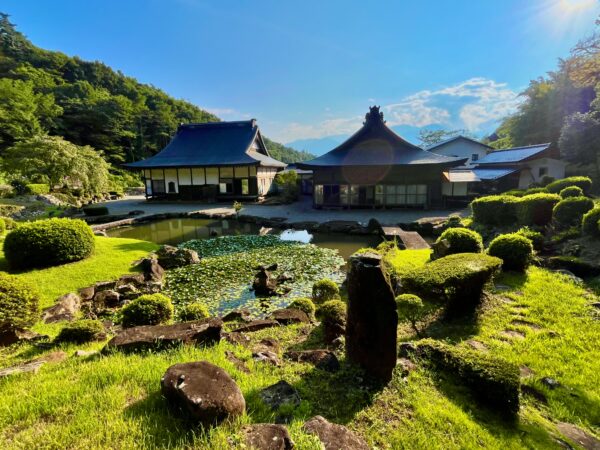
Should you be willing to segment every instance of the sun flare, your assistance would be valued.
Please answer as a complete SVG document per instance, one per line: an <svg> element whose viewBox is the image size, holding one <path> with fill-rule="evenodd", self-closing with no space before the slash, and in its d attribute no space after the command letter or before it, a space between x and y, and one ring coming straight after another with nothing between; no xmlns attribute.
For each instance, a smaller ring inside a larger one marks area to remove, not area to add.
<svg viewBox="0 0 600 450"><path fill-rule="evenodd" d="M563 10L567 11L571 11L582 10L587 9L593 7L597 0L560 0L560 5Z"/></svg>

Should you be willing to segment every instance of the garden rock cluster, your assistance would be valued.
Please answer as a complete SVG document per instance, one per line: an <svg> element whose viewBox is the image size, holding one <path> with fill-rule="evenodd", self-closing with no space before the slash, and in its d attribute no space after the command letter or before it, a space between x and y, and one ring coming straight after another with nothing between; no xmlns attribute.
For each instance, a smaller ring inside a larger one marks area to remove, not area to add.
<svg viewBox="0 0 600 450"><path fill-rule="evenodd" d="M171 269L199 263L200 259L196 251L189 249L176 247L167 245L163 245L156 253L158 264L165 269Z"/></svg>

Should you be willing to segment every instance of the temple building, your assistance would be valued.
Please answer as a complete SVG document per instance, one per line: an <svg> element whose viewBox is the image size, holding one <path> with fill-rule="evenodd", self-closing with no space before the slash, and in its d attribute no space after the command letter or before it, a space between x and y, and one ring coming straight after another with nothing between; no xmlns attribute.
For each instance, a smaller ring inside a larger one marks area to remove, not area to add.
<svg viewBox="0 0 600 450"><path fill-rule="evenodd" d="M324 155L309 161L297 163L298 168L313 171L313 203L315 207L425 207L441 205L443 201L442 192L443 173L454 167L463 165L468 159L439 155L422 149L404 140L387 126L379 107L373 106L366 115L363 127L342 144Z"/></svg>
<svg viewBox="0 0 600 450"><path fill-rule="evenodd" d="M269 192L277 172L285 168L286 164L270 157L255 120L246 121L200 123L184 124L180 125L174 137L164 149L154 156L144 160L123 165L128 169L141 171L144 179L146 198L195 199L204 201L242 199L254 199Z"/></svg>

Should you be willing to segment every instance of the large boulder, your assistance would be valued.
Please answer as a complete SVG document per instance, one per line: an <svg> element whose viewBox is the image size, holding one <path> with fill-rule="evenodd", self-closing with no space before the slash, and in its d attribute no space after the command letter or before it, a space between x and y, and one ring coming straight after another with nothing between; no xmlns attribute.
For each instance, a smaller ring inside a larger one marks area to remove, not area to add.
<svg viewBox="0 0 600 450"><path fill-rule="evenodd" d="M163 245L156 253L159 265L166 269L171 269L199 263L200 259L196 251L190 249L174 247L167 245Z"/></svg>
<svg viewBox="0 0 600 450"><path fill-rule="evenodd" d="M321 416L316 416L306 421L302 428L306 433L316 435L322 443L325 450L369 450L369 447L363 439L342 425L331 423Z"/></svg>
<svg viewBox="0 0 600 450"><path fill-rule="evenodd" d="M298 309L292 308L286 308L273 311L268 318L274 320L283 325L287 325L297 323L310 323L310 319L307 314L303 311Z"/></svg>
<svg viewBox="0 0 600 450"><path fill-rule="evenodd" d="M382 382L387 383L392 379L392 372L396 364L397 325L398 321L395 298L391 287L381 267L381 255L372 253L355 255L350 258L350 267L348 277L348 300L346 335L346 354L349 361L359 365L370 375Z"/></svg>
<svg viewBox="0 0 600 450"><path fill-rule="evenodd" d="M252 424L254 425L243 426L242 431L243 438L245 445L249 448L259 450L290 450L295 446L286 427L282 425L272 424Z"/></svg>
<svg viewBox="0 0 600 450"><path fill-rule="evenodd" d="M270 266L260 266L255 269L259 271L255 275L252 288L257 296L271 296L276 295L276 291L278 284L277 276L276 278L272 273L272 271L277 270L277 264L274 264Z"/></svg>
<svg viewBox="0 0 600 450"><path fill-rule="evenodd" d="M175 364L170 367L161 380L161 392L169 403L175 408L180 410L187 416L206 427L218 424L227 419L243 415L245 410L245 400L241 391L235 382L225 370L206 361Z"/></svg>
<svg viewBox="0 0 600 450"><path fill-rule="evenodd" d="M182 344L207 345L218 343L220 340L223 322L217 318L208 318L200 321L180 323L169 325L139 326L125 329L110 340L106 345L105 350L110 350L114 349L126 352L132 352L144 350L158 350Z"/></svg>
<svg viewBox="0 0 600 450"><path fill-rule="evenodd" d="M163 267L159 264L157 259L153 258L145 258L140 261L138 267L141 269L146 281L162 282L164 277L164 271Z"/></svg>
<svg viewBox="0 0 600 450"><path fill-rule="evenodd" d="M293 361L307 363L314 365L316 368L327 371L332 372L339 370L340 364L338 359L333 351L318 349L316 350L292 351L285 352L284 357Z"/></svg>
<svg viewBox="0 0 600 450"><path fill-rule="evenodd" d="M61 321L70 321L74 320L81 307L81 299L76 293L68 293L57 299L55 305L42 311L42 320L46 323L53 323Z"/></svg>

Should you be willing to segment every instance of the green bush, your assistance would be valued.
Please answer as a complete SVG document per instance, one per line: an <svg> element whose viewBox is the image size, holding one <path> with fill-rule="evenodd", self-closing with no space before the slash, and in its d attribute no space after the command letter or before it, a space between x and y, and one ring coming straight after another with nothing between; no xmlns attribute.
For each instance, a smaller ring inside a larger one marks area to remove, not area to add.
<svg viewBox="0 0 600 450"><path fill-rule="evenodd" d="M288 308L292 308L301 310L305 312L309 317L314 317L316 309L314 302L309 298L295 298L288 306Z"/></svg>
<svg viewBox="0 0 600 450"><path fill-rule="evenodd" d="M0 216L5 217L9 217L14 215L20 212L24 209L24 207L20 205L8 204L0 204Z"/></svg>
<svg viewBox="0 0 600 450"><path fill-rule="evenodd" d="M11 327L24 328L29 326L36 322L39 312L39 295L36 289L21 280L15 276L0 272L0 325L7 325Z"/></svg>
<svg viewBox="0 0 600 450"><path fill-rule="evenodd" d="M481 235L475 231L464 228L448 228L438 238L437 242L444 240L448 242L450 246L448 254L465 253L480 253L483 249L483 243Z"/></svg>
<svg viewBox="0 0 600 450"><path fill-rule="evenodd" d="M325 302L332 300L339 299L339 288L337 284L333 281L329 279L322 279L313 284L312 290L312 295L313 301L317 304L322 304Z"/></svg>
<svg viewBox="0 0 600 450"><path fill-rule="evenodd" d="M516 206L519 202L519 198L507 195L496 195L494 196L488 196L475 199L470 205L472 212L474 221L482 224L491 225L513 225L517 220L517 210Z"/></svg>
<svg viewBox="0 0 600 450"><path fill-rule="evenodd" d="M462 224L462 220L460 216L456 214L451 214L448 218L445 223L445 227L448 228L459 228L463 226Z"/></svg>
<svg viewBox="0 0 600 450"><path fill-rule="evenodd" d="M562 199L568 198L571 197L580 197L584 196L583 190L580 188L576 186L570 186L561 190L559 194Z"/></svg>
<svg viewBox="0 0 600 450"><path fill-rule="evenodd" d="M63 328L61 330L56 338L56 342L65 342L81 344L97 340L103 340L106 336L103 325L99 320L83 319L84 320L79 320L69 323Z"/></svg>
<svg viewBox="0 0 600 450"><path fill-rule="evenodd" d="M584 214L582 220L582 232L585 234L600 237L600 231L598 227L598 222L600 219L600 207L597 206Z"/></svg>
<svg viewBox="0 0 600 450"><path fill-rule="evenodd" d="M531 241L533 246L534 250L539 251L543 250L544 242L544 235L537 231L533 230L528 227L523 227L516 232L525 237Z"/></svg>
<svg viewBox="0 0 600 450"><path fill-rule="evenodd" d="M28 184L26 185L25 186L25 193L32 195L41 195L48 194L50 191L49 185L45 184Z"/></svg>
<svg viewBox="0 0 600 450"><path fill-rule="evenodd" d="M479 304L484 287L499 269L502 263L500 259L483 254L465 253L451 255L429 262L405 274L401 281L404 293L410 293L434 300L441 298L447 302L447 313L453 314L471 310Z"/></svg>
<svg viewBox="0 0 600 450"><path fill-rule="evenodd" d="M21 269L35 267L42 267L58 265L83 259L91 255L95 247L94 235L90 227L82 220L52 218L38 221L25 223L14 229L7 235L4 244L5 256L12 268Z"/></svg>
<svg viewBox="0 0 600 450"><path fill-rule="evenodd" d="M6 231L7 230L11 230L17 227L18 226L18 222L17 222L13 219L9 217L1 217L4 222Z"/></svg>
<svg viewBox="0 0 600 450"><path fill-rule="evenodd" d="M521 197L516 206L518 224L527 225L535 225L544 226L551 222L553 209L555 205L561 201L560 195L545 193L538 193Z"/></svg>
<svg viewBox="0 0 600 450"><path fill-rule="evenodd" d="M421 334L417 324L424 318L428 311L428 309L421 298L412 294L402 294L396 297L396 302L399 321L409 322L418 336L422 335Z"/></svg>
<svg viewBox="0 0 600 450"><path fill-rule="evenodd" d="M514 190L510 190L503 193L503 195L515 196L516 197L523 197L521 196L525 195L525 191L520 189L512 189Z"/></svg>
<svg viewBox="0 0 600 450"><path fill-rule="evenodd" d="M107 207L105 206L87 206L83 208L83 211L86 216L97 216L108 215L109 211Z"/></svg>
<svg viewBox="0 0 600 450"><path fill-rule="evenodd" d="M502 266L503 270L524 271L529 265L533 257L533 245L530 239L518 233L510 233L501 235L492 240L488 249L488 254L502 259Z"/></svg>
<svg viewBox="0 0 600 450"><path fill-rule="evenodd" d="M132 301L124 307L121 312L122 316L122 326L129 327L143 325L155 325L169 322L173 316L173 307L170 298L162 294L151 294L143 295Z"/></svg>
<svg viewBox="0 0 600 450"><path fill-rule="evenodd" d="M4 234L7 228L6 223L4 219L0 217L0 234Z"/></svg>
<svg viewBox="0 0 600 450"><path fill-rule="evenodd" d="M439 371L450 374L458 378L462 385L470 389L479 401L508 417L515 417L519 411L520 373L517 365L506 360L485 353L463 348L454 347L432 339L418 341L416 348L416 356Z"/></svg>
<svg viewBox="0 0 600 450"><path fill-rule="evenodd" d="M547 189L543 187L533 187L531 188L530 188L525 191L525 195L528 195L540 193L548 193Z"/></svg>
<svg viewBox="0 0 600 450"><path fill-rule="evenodd" d="M592 209L593 209L594 205L593 201L586 197L570 197L559 202L553 209L553 218L557 225L562 228L566 228L572 226L580 226L582 221L583 215Z"/></svg>
<svg viewBox="0 0 600 450"><path fill-rule="evenodd" d="M548 175L544 175L541 179L539 184L545 188L547 186L551 183L555 181L555 177L550 176Z"/></svg>
<svg viewBox="0 0 600 450"><path fill-rule="evenodd" d="M583 278L594 277L600 275L600 266L596 265L573 256L556 256L548 258L548 267L555 269L560 269L567 270L577 276Z"/></svg>
<svg viewBox="0 0 600 450"><path fill-rule="evenodd" d="M317 315L325 326L330 325L337 325L346 323L347 306L343 301L339 300L328 300L321 305L317 311Z"/></svg>
<svg viewBox="0 0 600 450"><path fill-rule="evenodd" d="M590 193L592 185L592 181L589 177L581 176L574 176L561 179L554 181L546 186L546 189L551 193L558 193L567 187L572 186L576 186L582 189L585 195Z"/></svg>
<svg viewBox="0 0 600 450"><path fill-rule="evenodd" d="M190 303L182 307L179 313L179 320L183 322L194 321L201 320L210 317L210 314L208 309L204 304L200 303Z"/></svg>

